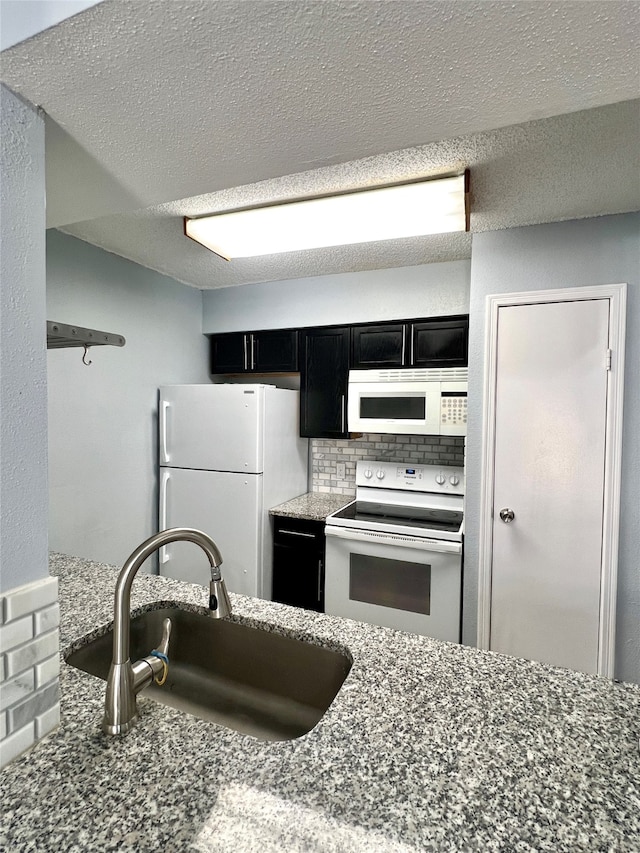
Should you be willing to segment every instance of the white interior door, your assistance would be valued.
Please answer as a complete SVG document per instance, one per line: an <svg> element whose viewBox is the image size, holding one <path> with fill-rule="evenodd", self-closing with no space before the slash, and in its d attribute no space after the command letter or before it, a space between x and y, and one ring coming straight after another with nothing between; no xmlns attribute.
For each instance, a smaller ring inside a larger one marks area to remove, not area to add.
<svg viewBox="0 0 640 853"><path fill-rule="evenodd" d="M592 673L598 670L603 538L609 331L609 299L586 300L503 306L498 309L495 402L495 432L490 624L490 649Z"/></svg>

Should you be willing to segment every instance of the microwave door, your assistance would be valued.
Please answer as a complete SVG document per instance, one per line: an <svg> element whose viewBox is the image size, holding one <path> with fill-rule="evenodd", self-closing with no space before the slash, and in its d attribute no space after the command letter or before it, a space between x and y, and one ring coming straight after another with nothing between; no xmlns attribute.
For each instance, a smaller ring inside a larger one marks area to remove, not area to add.
<svg viewBox="0 0 640 853"><path fill-rule="evenodd" d="M349 430L356 432L410 434L438 434L440 422L440 392L439 383L430 383L369 383L355 384L350 387L349 400Z"/></svg>

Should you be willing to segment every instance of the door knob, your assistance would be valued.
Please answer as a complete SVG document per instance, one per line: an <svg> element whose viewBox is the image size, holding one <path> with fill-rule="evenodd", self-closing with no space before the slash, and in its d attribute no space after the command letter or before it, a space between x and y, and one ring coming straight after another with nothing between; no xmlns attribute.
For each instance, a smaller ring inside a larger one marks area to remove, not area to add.
<svg viewBox="0 0 640 853"><path fill-rule="evenodd" d="M499 515L501 519L504 523L511 523L515 517L515 513L510 508L504 508L499 511Z"/></svg>

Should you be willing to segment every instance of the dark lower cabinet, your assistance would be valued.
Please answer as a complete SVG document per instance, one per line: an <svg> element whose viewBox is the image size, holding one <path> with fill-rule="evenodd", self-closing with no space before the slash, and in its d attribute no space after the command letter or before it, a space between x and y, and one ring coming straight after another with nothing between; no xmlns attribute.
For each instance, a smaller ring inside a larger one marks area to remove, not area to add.
<svg viewBox="0 0 640 853"><path fill-rule="evenodd" d="M302 330L300 334L300 437L347 438L347 389L349 361L350 327L325 327Z"/></svg>
<svg viewBox="0 0 640 853"><path fill-rule="evenodd" d="M324 521L307 520L274 516L273 582L272 597L274 601L324 613L324 566L325 544Z"/></svg>

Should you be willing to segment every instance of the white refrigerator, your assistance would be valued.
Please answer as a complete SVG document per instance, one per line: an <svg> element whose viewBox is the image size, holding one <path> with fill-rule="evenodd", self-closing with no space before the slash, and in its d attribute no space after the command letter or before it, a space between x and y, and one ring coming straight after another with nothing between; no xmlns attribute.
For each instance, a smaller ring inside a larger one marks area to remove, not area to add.
<svg viewBox="0 0 640 853"><path fill-rule="evenodd" d="M270 600L272 592L272 535L268 511L271 507L307 492L308 440L299 438L299 392L260 384L169 385L159 389L159 528L190 527L202 530L214 539L223 556L222 573L229 591ZM205 553L191 543L177 542L164 547L159 554L159 574L209 587L210 570Z"/></svg>

